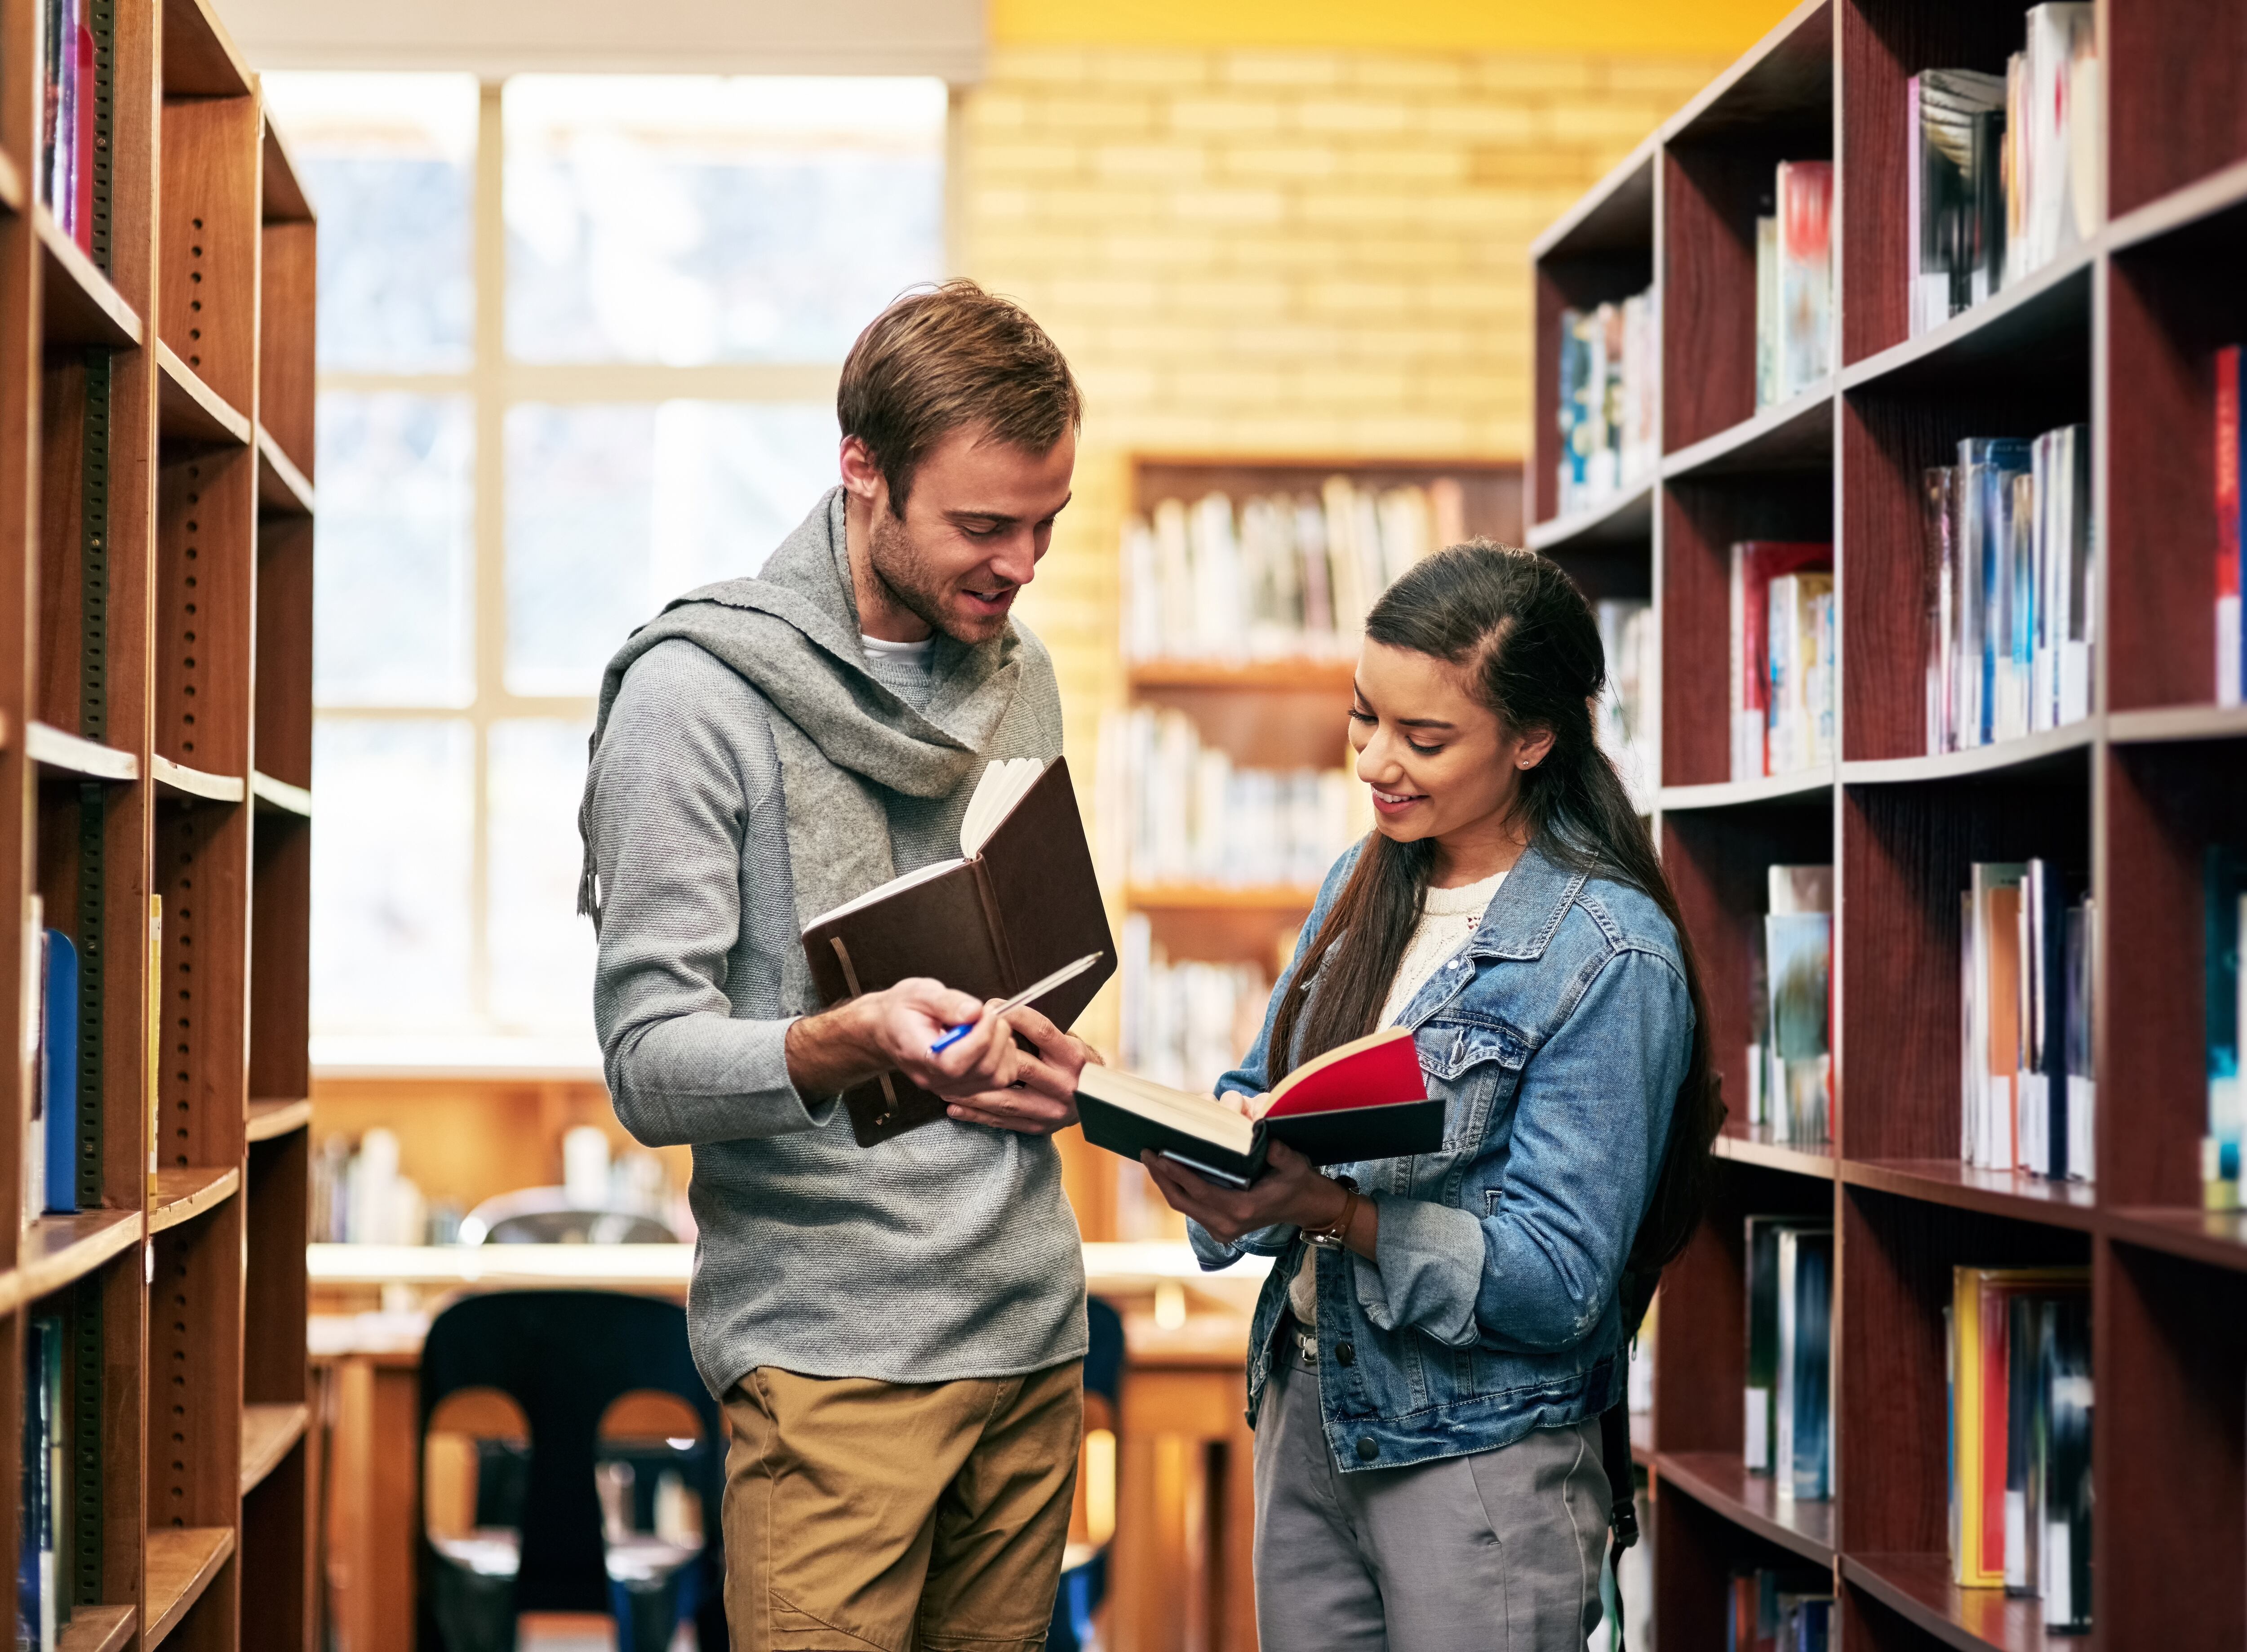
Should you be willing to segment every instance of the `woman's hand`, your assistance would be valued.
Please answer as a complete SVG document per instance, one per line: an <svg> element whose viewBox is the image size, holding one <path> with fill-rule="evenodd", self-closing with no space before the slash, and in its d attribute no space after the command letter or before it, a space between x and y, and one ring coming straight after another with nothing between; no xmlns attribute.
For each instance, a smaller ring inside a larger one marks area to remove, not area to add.
<svg viewBox="0 0 2247 1652"><path fill-rule="evenodd" d="M954 1121L1036 1135L1049 1135L1077 1122L1075 1093L1077 1076L1085 1064L1106 1064L1100 1054L1089 1044L1062 1031L1045 1015L1030 1007L1011 1010L1004 1019L1007 1043L1013 1048L1013 1034L1019 1034L1037 1047L1035 1055L1016 1049L1012 1085L969 1095L947 1094L947 1116ZM1000 1000L993 1000L984 1007L987 1016Z"/></svg>
<svg viewBox="0 0 2247 1652"><path fill-rule="evenodd" d="M1266 1173L1246 1189L1233 1189L1211 1183L1174 1161L1150 1150L1140 1158L1172 1209L1193 1220L1219 1239L1230 1245L1249 1232L1276 1225L1328 1227L1341 1217L1347 1200L1343 1190L1287 1144L1273 1139L1268 1145Z"/></svg>

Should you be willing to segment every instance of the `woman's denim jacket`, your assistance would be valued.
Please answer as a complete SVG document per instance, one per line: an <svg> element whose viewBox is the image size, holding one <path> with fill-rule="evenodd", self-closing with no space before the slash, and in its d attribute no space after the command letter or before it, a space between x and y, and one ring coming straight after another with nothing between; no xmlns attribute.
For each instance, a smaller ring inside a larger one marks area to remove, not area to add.
<svg viewBox="0 0 2247 1652"><path fill-rule="evenodd" d="M1539 1428L1572 1424L1602 1413L1623 1393L1628 1360L1618 1284L1658 1169L1694 1022L1674 930L1653 900L1634 888L1563 869L1532 846L1505 879L1473 936L1416 994L1397 1023L1412 1029L1430 1093L1447 1104L1443 1151L1335 1166L1378 1206L1377 1262L1322 1246L1316 1266L1321 1404L1329 1447L1342 1471L1391 1467L1503 1446ZM1248 1372L1248 1418L1254 1424L1304 1241L1295 1227L1269 1227L1227 1246L1194 1224L1190 1235L1205 1268L1220 1268L1248 1252L1277 1257L1255 1309ZM1270 1088L1271 1010L1243 1066L1220 1079L1219 1089L1252 1096ZM1357 856L1354 848L1330 870L1301 936L1314 937ZM1273 993L1273 1007L1294 985L1294 966Z"/></svg>

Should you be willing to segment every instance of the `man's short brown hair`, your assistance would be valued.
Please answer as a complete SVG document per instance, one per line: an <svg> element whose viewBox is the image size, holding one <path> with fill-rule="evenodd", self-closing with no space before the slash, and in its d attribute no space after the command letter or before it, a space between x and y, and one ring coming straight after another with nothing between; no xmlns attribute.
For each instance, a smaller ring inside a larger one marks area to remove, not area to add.
<svg viewBox="0 0 2247 1652"><path fill-rule="evenodd" d="M901 516L917 465L945 434L963 426L980 426L1001 442L1042 455L1082 423L1082 394L1061 352L1043 329L1018 304L962 277L909 292L889 305L857 338L842 369L837 403L841 432L864 443L887 483L892 512Z"/></svg>

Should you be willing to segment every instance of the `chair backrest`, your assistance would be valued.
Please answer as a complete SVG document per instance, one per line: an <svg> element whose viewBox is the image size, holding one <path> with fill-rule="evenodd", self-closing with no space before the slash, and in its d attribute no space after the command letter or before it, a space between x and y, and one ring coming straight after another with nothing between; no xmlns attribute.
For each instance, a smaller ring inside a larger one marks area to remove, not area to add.
<svg viewBox="0 0 2247 1652"><path fill-rule="evenodd" d="M721 1546L715 1541L726 1435L719 1411L693 1364L683 1309L674 1302L621 1294L584 1291L524 1291L469 1295L448 1307L432 1324L423 1350L417 1442L426 1441L431 1417L447 1394L485 1386L509 1395L521 1407L530 1430L530 1459L522 1509L514 1610L606 1612L610 1606L601 1513L595 1478L598 1430L603 1415L618 1396L645 1389L673 1394L688 1404L700 1421L705 1448L699 1455L706 1531L705 1565L714 1582Z"/></svg>
<svg viewBox="0 0 2247 1652"><path fill-rule="evenodd" d="M560 1187L530 1187L493 1197L480 1203L461 1220L461 1241L468 1244L563 1243L676 1243L676 1236L667 1223L643 1211L583 1205Z"/></svg>

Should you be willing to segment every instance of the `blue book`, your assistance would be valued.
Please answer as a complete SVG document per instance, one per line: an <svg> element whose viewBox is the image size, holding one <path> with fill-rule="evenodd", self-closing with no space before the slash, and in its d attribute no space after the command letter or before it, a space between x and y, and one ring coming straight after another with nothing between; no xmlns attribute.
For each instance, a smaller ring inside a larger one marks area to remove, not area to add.
<svg viewBox="0 0 2247 1652"><path fill-rule="evenodd" d="M45 932L42 1062L46 1156L44 1209L51 1213L71 1213L79 1210L77 1190L79 1002L80 964L73 942L63 932L51 928Z"/></svg>

